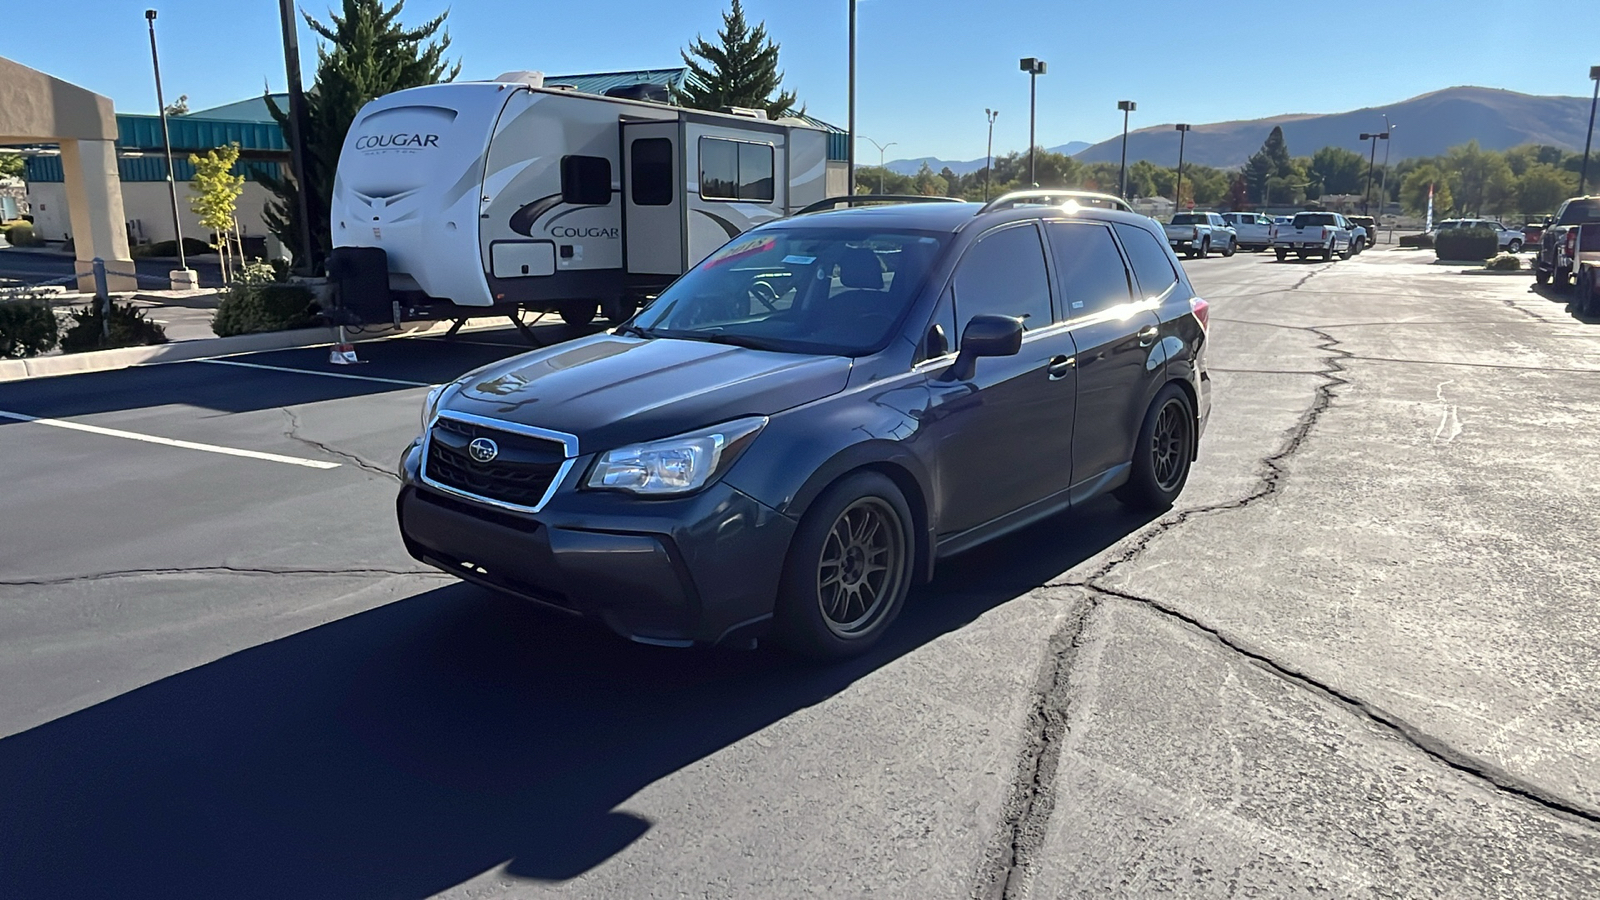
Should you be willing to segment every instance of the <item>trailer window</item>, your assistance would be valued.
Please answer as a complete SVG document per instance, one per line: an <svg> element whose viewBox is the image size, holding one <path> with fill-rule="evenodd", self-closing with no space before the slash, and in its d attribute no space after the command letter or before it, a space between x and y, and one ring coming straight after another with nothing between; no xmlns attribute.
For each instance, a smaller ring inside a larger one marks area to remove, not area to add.
<svg viewBox="0 0 1600 900"><path fill-rule="evenodd" d="M600 206L609 205L611 197L611 164L608 159L601 157L570 155L562 157L561 164L562 202L571 205Z"/></svg>
<svg viewBox="0 0 1600 900"><path fill-rule="evenodd" d="M700 195L701 199L750 202L771 202L774 198L774 151L770 145L703 137L699 140L700 176Z"/></svg>
<svg viewBox="0 0 1600 900"><path fill-rule="evenodd" d="M667 138L645 138L632 141L630 152L632 202L638 206L667 206L673 202L674 190L672 141Z"/></svg>

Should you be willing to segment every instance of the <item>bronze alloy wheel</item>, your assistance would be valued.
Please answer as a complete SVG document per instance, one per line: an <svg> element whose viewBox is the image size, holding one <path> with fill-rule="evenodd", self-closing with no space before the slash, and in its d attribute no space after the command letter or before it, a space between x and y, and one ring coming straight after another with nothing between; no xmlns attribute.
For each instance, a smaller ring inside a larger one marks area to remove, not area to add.
<svg viewBox="0 0 1600 900"><path fill-rule="evenodd" d="M1173 491L1185 475L1185 461L1189 452L1191 420L1183 404L1174 397L1162 407L1151 435L1152 467L1158 487L1164 491Z"/></svg>
<svg viewBox="0 0 1600 900"><path fill-rule="evenodd" d="M872 629L900 592L908 568L905 564L907 540L900 518L888 502L876 495L856 499L838 515L824 540L816 572L817 596L824 622L833 633L841 637L850 637Z"/></svg>

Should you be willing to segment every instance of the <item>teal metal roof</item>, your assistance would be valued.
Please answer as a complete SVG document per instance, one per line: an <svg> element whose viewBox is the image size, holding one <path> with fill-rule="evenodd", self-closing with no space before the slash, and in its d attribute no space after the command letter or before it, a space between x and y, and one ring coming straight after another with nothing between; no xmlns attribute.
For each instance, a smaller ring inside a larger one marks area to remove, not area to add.
<svg viewBox="0 0 1600 900"><path fill-rule="evenodd" d="M281 130L275 122L241 121L213 119L197 119L190 116L168 116L173 153L208 150L237 142L243 151L287 152L288 148ZM154 115L117 114L118 144L120 150L158 151L163 148L161 117Z"/></svg>
<svg viewBox="0 0 1600 900"><path fill-rule="evenodd" d="M564 84L571 85L577 90L584 93L601 94L610 89L644 83L662 85L674 90L682 89L687 76L687 69L683 67L672 68L569 75L546 75L544 81L546 85Z"/></svg>
<svg viewBox="0 0 1600 900"><path fill-rule="evenodd" d="M200 119L223 119L228 120L267 123L275 123L264 97L256 97L224 105L188 113L184 118L189 120ZM288 93L274 93L270 95L280 110L288 110Z"/></svg>
<svg viewBox="0 0 1600 900"><path fill-rule="evenodd" d="M119 177L122 182L164 182L166 178L165 156L158 152L153 155L137 157L119 157L117 161ZM64 170L59 156L35 156L27 159L26 181L42 183L60 183L64 181ZM282 178L282 164L275 161L259 160L242 160L234 166L233 172L245 174L252 180L258 180L260 173ZM173 164L175 178L180 182L191 181L195 172L188 160L186 151L181 156L175 150Z"/></svg>

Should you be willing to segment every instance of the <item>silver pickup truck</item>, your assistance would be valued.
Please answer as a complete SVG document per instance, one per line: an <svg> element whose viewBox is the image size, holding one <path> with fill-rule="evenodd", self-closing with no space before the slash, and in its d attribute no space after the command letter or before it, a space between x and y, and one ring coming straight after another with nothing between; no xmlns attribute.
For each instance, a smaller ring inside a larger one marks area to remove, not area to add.
<svg viewBox="0 0 1600 900"><path fill-rule="evenodd" d="M1182 252L1190 258L1207 256L1211 250L1218 250L1226 257L1232 257L1238 248L1238 236L1232 227L1218 213L1178 213L1163 227L1168 240L1175 251Z"/></svg>
<svg viewBox="0 0 1600 900"><path fill-rule="evenodd" d="M1278 261L1284 261L1292 251L1300 260L1315 255L1324 260L1331 260L1336 252L1343 259L1349 259L1355 251L1354 243L1355 229L1345 217L1337 213L1308 211L1296 214L1288 226L1279 227L1272 244Z"/></svg>
<svg viewBox="0 0 1600 900"><path fill-rule="evenodd" d="M1248 212L1222 213L1222 218L1232 226L1235 230L1239 247L1244 250L1266 250L1272 245L1276 229L1272 218L1264 214Z"/></svg>

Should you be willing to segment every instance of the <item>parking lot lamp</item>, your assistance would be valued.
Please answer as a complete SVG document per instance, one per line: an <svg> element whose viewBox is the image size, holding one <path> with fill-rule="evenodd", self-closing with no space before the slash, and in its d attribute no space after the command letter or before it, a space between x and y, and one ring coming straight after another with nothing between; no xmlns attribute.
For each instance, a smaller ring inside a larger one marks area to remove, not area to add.
<svg viewBox="0 0 1600 900"><path fill-rule="evenodd" d="M985 178L985 203L990 199L990 187L992 179L992 148L994 123L998 115L998 111L986 108L985 112L988 123L988 138L986 155Z"/></svg>
<svg viewBox="0 0 1600 900"><path fill-rule="evenodd" d="M1127 194L1126 185L1126 157L1129 114L1136 109L1136 102L1124 100L1118 102L1118 109L1124 112L1124 126L1122 139L1121 160L1121 165L1119 177L1119 196L1126 198Z"/></svg>
<svg viewBox="0 0 1600 900"><path fill-rule="evenodd" d="M1020 59L1020 69L1030 74L1029 135L1029 178L1030 186L1037 187L1035 156L1036 84L1036 76L1047 73L1047 65L1045 61L1030 57Z"/></svg>
<svg viewBox="0 0 1600 900"><path fill-rule="evenodd" d="M1180 133L1180 148L1177 171L1177 184L1174 197L1174 208L1175 212L1181 205L1181 187L1183 171L1184 148L1187 132L1192 129L1190 124L1180 123L1175 125L1175 129Z"/></svg>
<svg viewBox="0 0 1600 900"><path fill-rule="evenodd" d="M880 144L870 137L860 135L860 139L866 139L875 146L880 152L880 175L878 192L881 196L884 192L883 174L884 170L884 152L887 147L894 146L897 142L892 141L884 144Z"/></svg>
<svg viewBox="0 0 1600 900"><path fill-rule="evenodd" d="M1578 189L1578 195L1584 195L1586 183L1588 165L1594 127L1596 105L1600 98L1600 66L1591 66L1589 77L1596 82L1591 104L1591 112L1586 139Z"/></svg>
<svg viewBox="0 0 1600 900"><path fill-rule="evenodd" d="M313 275L313 226L311 212L308 154L304 139L308 120L300 67L297 25L294 0L280 0L280 17L286 66L288 105L287 139L289 144L291 173L296 185L296 210L301 226L298 230L298 246L293 248L295 269L306 275Z"/></svg>
<svg viewBox="0 0 1600 900"><path fill-rule="evenodd" d="M187 269L180 218L167 114L160 73L154 24L157 17L157 11L149 8L145 13L149 30L156 90L163 134L163 142L177 253L180 271Z"/></svg>
<svg viewBox="0 0 1600 900"><path fill-rule="evenodd" d="M1361 133L1358 139L1371 142L1371 149L1369 153L1369 169L1367 175L1363 198L1362 210L1364 215L1368 215L1371 183L1375 161L1375 148L1378 140L1388 140L1388 132L1382 133Z"/></svg>
<svg viewBox="0 0 1600 900"><path fill-rule="evenodd" d="M848 193L855 194L856 154L855 142L856 130L856 45L857 23L857 0L849 0L848 9L848 129L847 154Z"/></svg>
<svg viewBox="0 0 1600 900"><path fill-rule="evenodd" d="M1388 202L1387 181L1387 176L1389 169L1389 156L1392 144L1386 141L1385 146L1385 168L1382 173L1380 191L1381 202L1378 213L1380 218ZM1389 123L1388 117L1385 113L1383 117L1386 125L1385 134L1391 134L1394 129L1398 127Z"/></svg>

